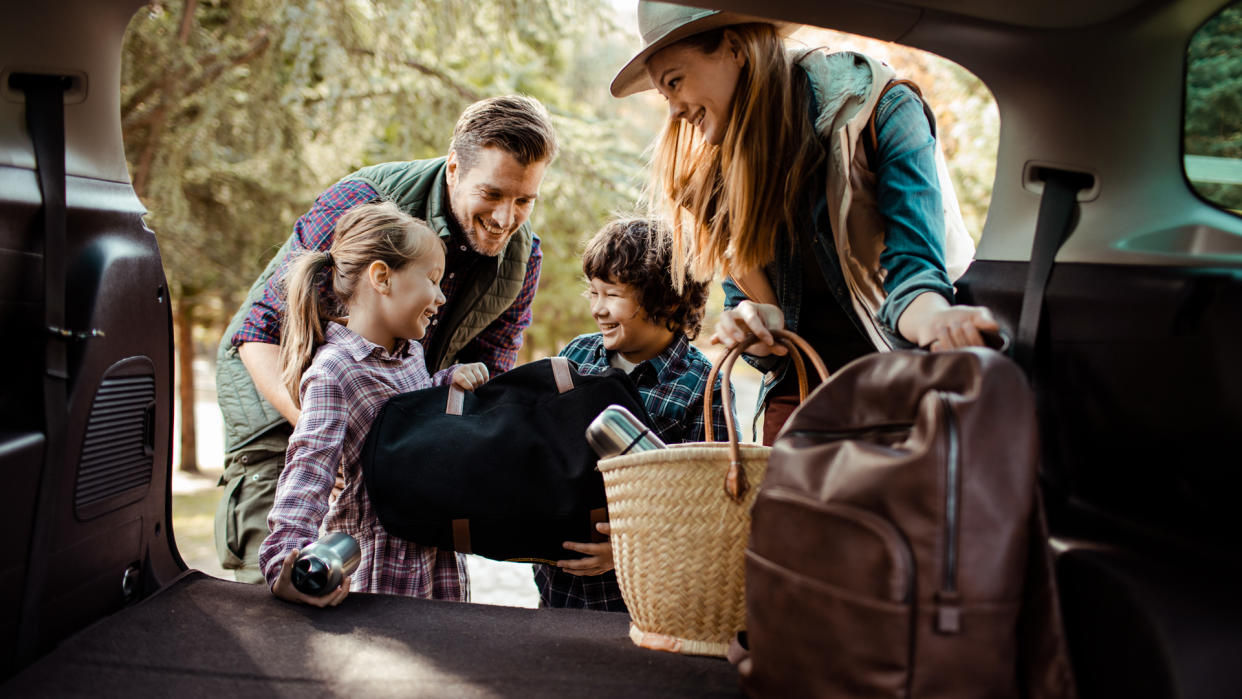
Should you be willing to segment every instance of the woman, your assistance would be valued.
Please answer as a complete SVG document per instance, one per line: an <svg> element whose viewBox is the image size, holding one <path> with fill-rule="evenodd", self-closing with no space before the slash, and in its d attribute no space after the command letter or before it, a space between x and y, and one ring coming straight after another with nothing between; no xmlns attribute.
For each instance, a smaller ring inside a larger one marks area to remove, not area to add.
<svg viewBox="0 0 1242 699"><path fill-rule="evenodd" d="M983 334L999 330L987 308L952 305L953 289L945 264L945 209L936 170L935 141L921 98L906 85L893 83L894 71L878 60L853 52L786 51L781 35L792 27L740 15L641 1L637 12L645 47L613 79L612 95L621 97L654 87L669 101L670 118L655 147L648 196L655 211L669 220L675 254L689 261L692 275L699 280L725 273L726 309L717 322L712 341L731 347L752 332L761 341L748 350L755 365L768 373L759 397L765 413L763 442L769 445L797 402L796 382L768 328L789 327L814 345L832 371L867 352L919 345L937 350L984 344ZM874 142L869 126L874 112Z"/></svg>

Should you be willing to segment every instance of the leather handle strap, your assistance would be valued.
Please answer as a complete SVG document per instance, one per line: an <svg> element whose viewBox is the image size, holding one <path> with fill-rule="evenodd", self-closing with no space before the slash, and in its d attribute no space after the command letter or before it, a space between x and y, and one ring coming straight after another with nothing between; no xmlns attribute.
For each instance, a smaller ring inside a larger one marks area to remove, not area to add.
<svg viewBox="0 0 1242 699"><path fill-rule="evenodd" d="M569 360L565 357L561 356L551 357L551 363L555 382L559 393L564 393L574 389L574 384L572 374L569 364Z"/></svg>
<svg viewBox="0 0 1242 699"><path fill-rule="evenodd" d="M472 553L469 519L455 519L451 521L454 550L459 553L467 554Z"/></svg>
<svg viewBox="0 0 1242 699"><path fill-rule="evenodd" d="M570 367L568 358L557 356L549 359L558 393L564 393L574 388L573 373ZM464 401L465 391L454 384L451 384L448 393L445 413L451 415L463 415Z"/></svg>
<svg viewBox="0 0 1242 699"><path fill-rule="evenodd" d="M736 426L728 406L732 405L731 370L738 357L748 348L759 341L757 337L749 335L728 351L722 361L713 365L708 377L705 390L704 407L705 441L713 443L712 426L713 387L718 374L722 376L721 383L722 399L725 405L724 416L729 440L730 464L725 481L725 491L735 502L739 502L749 488L744 471L741 467L741 455ZM808 387L805 366L799 351L810 360L822 382L827 381L829 373L818 353L804 340L793 332L782 329L771 329L771 333L776 340L788 348L798 375L800 401L806 399Z"/></svg>

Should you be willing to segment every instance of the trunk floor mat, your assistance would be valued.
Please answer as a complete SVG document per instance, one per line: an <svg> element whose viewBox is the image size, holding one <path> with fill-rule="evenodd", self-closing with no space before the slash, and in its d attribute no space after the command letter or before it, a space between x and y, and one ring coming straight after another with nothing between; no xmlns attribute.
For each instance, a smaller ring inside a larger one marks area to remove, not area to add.
<svg viewBox="0 0 1242 699"><path fill-rule="evenodd" d="M84 629L0 687L0 695L103 696L376 696L529 697L740 696L735 669L724 659L688 656L637 648L628 638L628 615L578 610L526 609L352 593L340 606L324 610L277 601L264 586L235 583L191 571L157 594Z"/></svg>

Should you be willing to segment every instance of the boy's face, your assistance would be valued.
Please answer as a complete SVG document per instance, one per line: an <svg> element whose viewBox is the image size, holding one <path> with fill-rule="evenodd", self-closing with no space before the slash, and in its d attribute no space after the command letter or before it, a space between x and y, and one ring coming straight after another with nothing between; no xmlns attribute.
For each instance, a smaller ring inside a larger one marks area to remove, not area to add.
<svg viewBox="0 0 1242 699"><path fill-rule="evenodd" d="M673 333L665 327L651 322L639 304L637 291L630 285L613 283L602 279L594 278L589 281L588 295L592 314L601 332L605 349L620 352L625 359L637 363L654 357L666 348L673 338Z"/></svg>

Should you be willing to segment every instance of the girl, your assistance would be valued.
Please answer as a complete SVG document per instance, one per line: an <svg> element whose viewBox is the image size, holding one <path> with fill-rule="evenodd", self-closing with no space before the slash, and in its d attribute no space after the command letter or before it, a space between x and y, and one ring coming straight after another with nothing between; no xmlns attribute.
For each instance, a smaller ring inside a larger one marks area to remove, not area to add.
<svg viewBox="0 0 1242 699"><path fill-rule="evenodd" d="M670 118L654 149L649 196L654 211L670 220L677 274L688 258L694 278L708 280L718 271L726 273L726 310L718 319L712 341L732 346L752 332L762 341L749 350L762 370L773 372L761 391L765 443L769 443L796 403L797 389L787 363L766 355L783 355L767 328L791 327L813 345L832 371L866 352L915 345L941 349L983 344L981 332L998 330L989 310L979 307L952 306L953 288L945 268L945 215L936 169L934 137L920 98L908 86L892 83L893 71L881 62L853 52L786 51L780 34L792 28L745 16L654 2L640 2L637 16L646 46L615 77L611 93L620 97L654 87L668 100ZM872 113L876 137L869 141Z"/></svg>
<svg viewBox="0 0 1242 699"><path fill-rule="evenodd" d="M487 368L480 363L453 366L429 376L418 341L445 300L439 286L445 260L444 245L426 224L402 212L394 203L387 202L359 205L339 218L329 252L306 252L292 264L287 281L288 309L282 331L280 357L283 383L302 412L289 441L285 467L278 481L275 502L268 519L271 532L260 549L260 565L274 595L282 599L320 606L337 605L352 590L464 601L468 595L465 568L457 555L390 537L374 515L361 478L359 455L368 429L383 402L398 393L451 382L469 391L488 380ZM317 538L322 524L322 530L352 534L361 546L361 560L355 573L333 592L319 598L303 595L292 586L289 573L300 549ZM326 285L347 314L345 319L329 319L319 285L321 273L328 276ZM344 488L337 499L329 500L339 468L344 474Z"/></svg>

